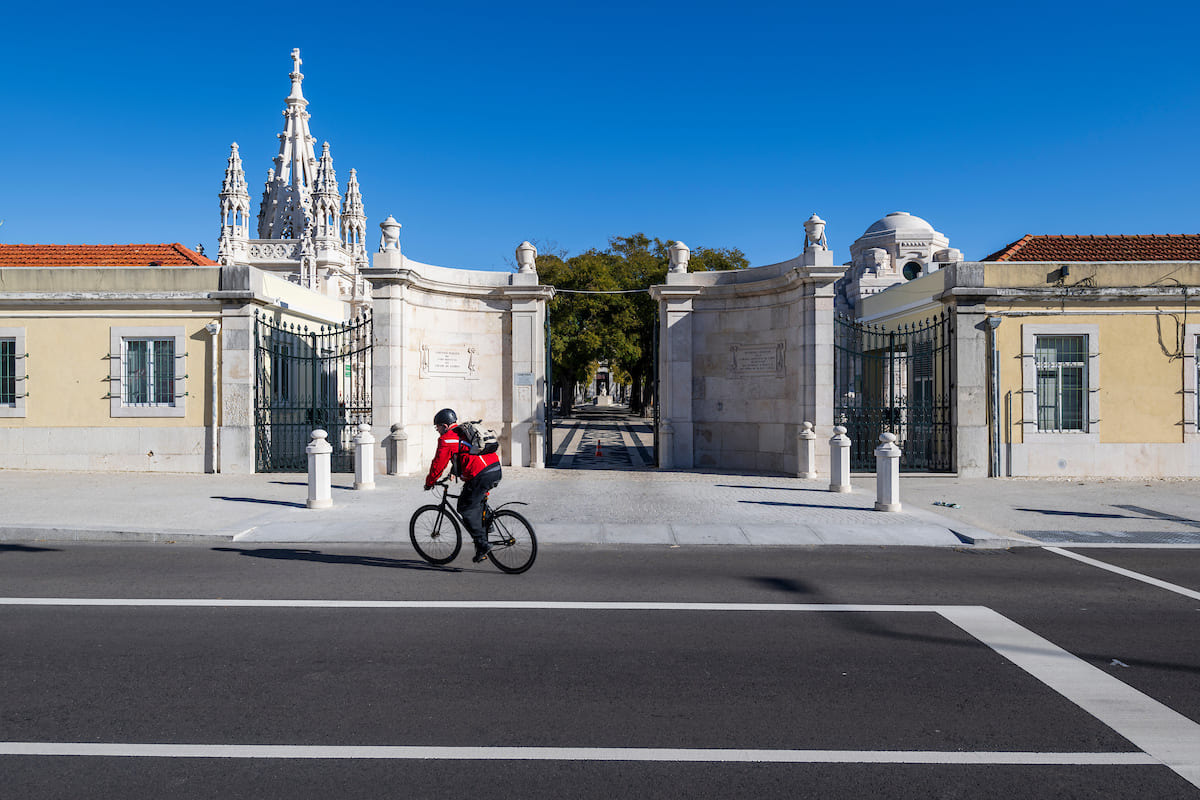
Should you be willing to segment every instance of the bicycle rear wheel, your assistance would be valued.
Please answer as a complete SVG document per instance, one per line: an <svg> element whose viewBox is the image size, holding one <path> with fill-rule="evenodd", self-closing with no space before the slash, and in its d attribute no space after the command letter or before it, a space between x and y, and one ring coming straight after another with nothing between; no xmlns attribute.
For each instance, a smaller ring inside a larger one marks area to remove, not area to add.
<svg viewBox="0 0 1200 800"><path fill-rule="evenodd" d="M437 565L442 565L450 562L459 554L462 542L461 530L457 521L439 505L427 505L418 509L413 515L410 521L410 540L417 553L427 562Z"/></svg>
<svg viewBox="0 0 1200 800"><path fill-rule="evenodd" d="M537 554L537 541L531 525L524 517L512 510L504 509L495 512L493 516L493 528L488 536L492 549L489 554L489 559L502 571L513 574L524 572L532 566Z"/></svg>

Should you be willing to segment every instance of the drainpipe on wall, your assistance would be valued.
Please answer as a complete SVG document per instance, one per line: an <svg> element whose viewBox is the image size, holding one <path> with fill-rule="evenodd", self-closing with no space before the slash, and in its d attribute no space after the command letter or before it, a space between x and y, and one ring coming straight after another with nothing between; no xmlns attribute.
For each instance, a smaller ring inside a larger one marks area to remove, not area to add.
<svg viewBox="0 0 1200 800"><path fill-rule="evenodd" d="M989 334L991 349L991 365L990 398L992 420L991 453L991 477L997 477L1001 476L1000 439L1000 369L999 354L996 341L996 330L1002 322L1002 318L998 316L990 316L986 318L989 329Z"/></svg>
<svg viewBox="0 0 1200 800"><path fill-rule="evenodd" d="M215 473L219 472L218 396L219 392L218 348L221 325L219 321L213 320L205 326L206 331L210 334L212 343L211 352L210 404L209 450L211 454L211 472Z"/></svg>

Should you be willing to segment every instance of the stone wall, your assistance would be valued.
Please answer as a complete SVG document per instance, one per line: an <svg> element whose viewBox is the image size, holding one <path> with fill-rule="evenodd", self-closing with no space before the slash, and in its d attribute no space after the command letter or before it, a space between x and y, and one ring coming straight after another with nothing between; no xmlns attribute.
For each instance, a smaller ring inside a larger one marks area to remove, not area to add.
<svg viewBox="0 0 1200 800"><path fill-rule="evenodd" d="M373 266L364 271L373 288L375 339L373 382L374 427L377 467L392 474L411 474L427 470L437 444L432 420L437 410L449 406L464 420L481 419L500 433L502 462L510 466L543 466L542 444L545 389L545 303L552 295L552 288L538 285L536 273L506 273L451 269L415 262L394 249L375 253Z"/></svg>
<svg viewBox="0 0 1200 800"><path fill-rule="evenodd" d="M832 366L833 282L842 274L825 249L815 246L796 259L769 266L730 272L669 273L667 283L651 290L660 305L660 463L667 469L714 468L795 474L799 468L797 440L803 421L812 421L827 443L817 447L817 471L828 471L828 439L832 432Z"/></svg>

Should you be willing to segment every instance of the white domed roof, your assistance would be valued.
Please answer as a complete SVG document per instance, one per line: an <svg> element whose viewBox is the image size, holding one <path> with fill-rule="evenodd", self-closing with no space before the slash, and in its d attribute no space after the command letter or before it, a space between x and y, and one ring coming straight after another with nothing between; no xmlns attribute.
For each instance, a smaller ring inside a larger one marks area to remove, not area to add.
<svg viewBox="0 0 1200 800"><path fill-rule="evenodd" d="M870 236L895 231L907 234L930 235L936 233L930 223L920 217L914 216L905 211L891 213L869 226L863 235Z"/></svg>

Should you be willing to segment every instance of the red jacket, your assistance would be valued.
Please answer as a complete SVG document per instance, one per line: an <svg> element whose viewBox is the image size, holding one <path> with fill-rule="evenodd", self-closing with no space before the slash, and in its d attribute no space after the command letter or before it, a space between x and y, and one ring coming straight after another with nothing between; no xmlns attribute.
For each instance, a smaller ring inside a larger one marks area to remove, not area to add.
<svg viewBox="0 0 1200 800"><path fill-rule="evenodd" d="M457 425L453 426L440 436L430 471L425 480L425 488L430 488L437 482L453 458L459 458L459 476L464 481L471 480L489 466L500 463L498 452L475 456L459 452L467 446L460 439Z"/></svg>

